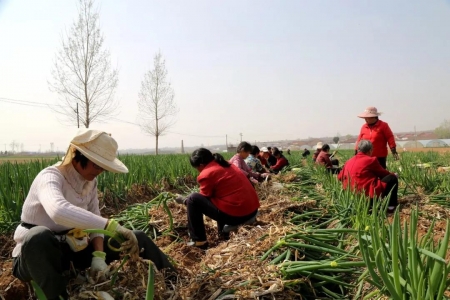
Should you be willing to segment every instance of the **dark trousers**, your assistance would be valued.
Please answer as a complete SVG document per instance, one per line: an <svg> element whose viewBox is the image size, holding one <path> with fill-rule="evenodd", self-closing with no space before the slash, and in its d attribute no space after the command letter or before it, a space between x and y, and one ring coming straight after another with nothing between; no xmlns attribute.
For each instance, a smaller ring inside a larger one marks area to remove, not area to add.
<svg viewBox="0 0 450 300"><path fill-rule="evenodd" d="M198 193L191 193L186 200L188 219L188 226L190 237L193 241L205 241L207 240L204 223L204 214L217 222L217 227L219 235L222 234L224 225L237 225L241 224L255 216L257 212L257 210L248 215L239 217L229 215L221 211L206 197Z"/></svg>
<svg viewBox="0 0 450 300"><path fill-rule="evenodd" d="M386 197L390 192L391 194L389 200L388 206L397 206L398 204L398 194L397 196L398 188L398 178L394 175L388 175L383 178L382 177L382 182L386 182L386 187L381 196Z"/></svg>
<svg viewBox="0 0 450 300"><path fill-rule="evenodd" d="M385 157L377 157L377 159L382 167L385 169L387 169L387 158Z"/></svg>
<svg viewBox="0 0 450 300"><path fill-rule="evenodd" d="M37 226L30 229L24 239L21 250L21 254L13 260L13 275L23 281L27 282L33 280L40 286L49 300L59 299L60 294L64 299L68 299L66 288L68 278L62 274L70 268L71 263L76 269L83 270L91 266L93 248L91 244L84 250L77 252L73 252L70 248L67 243L59 241L53 232L46 227L42 226ZM175 269L164 254L143 231L134 231L139 245L139 249L145 249L139 254L142 258L151 260L159 270L164 269L175 272ZM108 264L114 260L120 259L119 253L110 250L107 244L109 238L105 237L104 242L104 251L106 254L106 263ZM110 242L115 247L119 246L117 242Z"/></svg>
<svg viewBox="0 0 450 300"><path fill-rule="evenodd" d="M339 174L341 170L341 168L327 168L327 171L333 174Z"/></svg>

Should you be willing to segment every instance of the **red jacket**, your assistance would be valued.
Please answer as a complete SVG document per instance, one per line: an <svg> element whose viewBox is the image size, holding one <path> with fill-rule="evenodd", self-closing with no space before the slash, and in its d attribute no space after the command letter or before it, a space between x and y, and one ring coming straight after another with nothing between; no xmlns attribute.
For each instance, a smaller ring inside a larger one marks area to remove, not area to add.
<svg viewBox="0 0 450 300"><path fill-rule="evenodd" d="M275 171L279 171L284 167L288 165L289 165L289 163L287 159L283 156L281 156L277 161L275 165L274 165L269 168Z"/></svg>
<svg viewBox="0 0 450 300"><path fill-rule="evenodd" d="M338 176L338 178L343 184L343 188L346 189L349 187L358 191L364 191L366 195L370 196L371 198L375 195L380 196L387 184L381 181L381 179L386 176L392 174L381 166L376 157L372 157L358 151L358 154L347 161Z"/></svg>
<svg viewBox="0 0 450 300"><path fill-rule="evenodd" d="M238 217L248 215L257 210L260 206L259 199L253 186L240 169L233 165L227 168L224 168L214 161L212 161L201 171L197 179L200 186L200 194L201 194L209 198L214 205L221 211L229 215Z"/></svg>
<svg viewBox="0 0 450 300"><path fill-rule="evenodd" d="M326 168L332 168L333 166L330 158L330 154L324 151L321 151L317 157L316 162L316 164L320 164L321 165L326 166Z"/></svg>
<svg viewBox="0 0 450 300"><path fill-rule="evenodd" d="M372 141L373 146L373 151L372 156L377 157L387 157L388 151L386 145L387 143L391 149L396 147L395 138L388 124L380 120L379 120L374 124L369 126L367 123L362 126L359 135L355 144L355 149L358 149L358 145L359 141L363 139Z"/></svg>

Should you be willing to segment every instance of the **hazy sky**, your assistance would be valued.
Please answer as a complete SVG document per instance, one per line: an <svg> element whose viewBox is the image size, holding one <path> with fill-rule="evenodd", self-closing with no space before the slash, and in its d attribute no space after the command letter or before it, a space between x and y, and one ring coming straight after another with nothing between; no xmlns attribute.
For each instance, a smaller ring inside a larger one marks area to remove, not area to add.
<svg viewBox="0 0 450 300"><path fill-rule="evenodd" d="M154 53L160 50L164 56L179 108L178 121L169 134L161 138L160 146L178 146L183 138L186 146L224 144L227 133L231 142L239 141L239 132L250 142L274 139L293 139L313 136L357 134L363 121L355 116L369 106L376 106L394 131L433 129L450 115L450 1L316 1L262 1L205 1L103 1L99 2L101 27L114 63L120 70L117 97L121 103L120 119L136 123L138 94L144 73L152 67ZM77 2L56 0L0 0L0 97L52 104L57 104L58 95L50 92L47 84L62 32L70 28L76 17ZM26 150L49 149L52 141L59 150L63 150L78 129L60 124L51 110L8 103L0 100L0 149L13 140L24 144ZM116 122L91 125L112 133L119 143L119 148L154 148L154 138L144 135L137 126Z"/></svg>

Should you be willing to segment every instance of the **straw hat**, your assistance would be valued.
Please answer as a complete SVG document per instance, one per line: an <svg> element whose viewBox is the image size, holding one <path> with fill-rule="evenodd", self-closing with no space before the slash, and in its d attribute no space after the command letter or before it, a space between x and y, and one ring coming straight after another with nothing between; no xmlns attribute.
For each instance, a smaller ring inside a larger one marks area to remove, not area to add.
<svg viewBox="0 0 450 300"><path fill-rule="evenodd" d="M378 112L376 107L368 107L364 112L358 115L359 118L364 118L377 117L382 114L380 113L382 112Z"/></svg>
<svg viewBox="0 0 450 300"><path fill-rule="evenodd" d="M116 157L118 146L117 142L108 134L102 131L87 129L81 129L78 133L72 140L66 154L63 158L62 162L55 164L62 166L70 164L75 154L75 150L78 150L90 160L105 170L115 173L128 173L127 167L118 159Z"/></svg>
<svg viewBox="0 0 450 300"><path fill-rule="evenodd" d="M318 142L316 146L316 149L322 149L323 145L323 143L322 142Z"/></svg>

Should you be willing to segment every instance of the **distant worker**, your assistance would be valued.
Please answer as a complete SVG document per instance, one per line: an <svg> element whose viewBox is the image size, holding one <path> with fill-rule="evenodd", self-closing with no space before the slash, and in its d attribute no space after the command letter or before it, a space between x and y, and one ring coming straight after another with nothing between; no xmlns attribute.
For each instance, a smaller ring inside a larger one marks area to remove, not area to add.
<svg viewBox="0 0 450 300"><path fill-rule="evenodd" d="M322 142L318 142L315 148L316 148L316 151L313 153L312 160L315 162L322 149L323 144Z"/></svg>
<svg viewBox="0 0 450 300"><path fill-rule="evenodd" d="M260 180L264 179L269 174L262 174L254 171L246 164L245 160L250 154L252 150L252 146L247 142L244 141L239 144L237 148L237 153L230 159L229 163L234 165L240 169L243 173L253 184L257 184Z"/></svg>
<svg viewBox="0 0 450 300"><path fill-rule="evenodd" d="M289 147L287 150L287 154L290 155L291 155L291 151Z"/></svg>
<svg viewBox="0 0 450 300"><path fill-rule="evenodd" d="M310 151L306 148L305 148L302 154L303 159L304 158L308 158L306 157L310 155Z"/></svg>
<svg viewBox="0 0 450 300"><path fill-rule="evenodd" d="M267 164L267 160L270 156L270 152L267 147L262 147L258 156L257 157L260 161L263 166L266 166Z"/></svg>
<svg viewBox="0 0 450 300"><path fill-rule="evenodd" d="M258 156L260 153L260 149L256 146L255 145L251 147L252 149L250 154L245 160L246 163L249 168L253 171L259 173L266 173L266 171L263 166L261 162L258 158Z"/></svg>
<svg viewBox="0 0 450 300"><path fill-rule="evenodd" d="M197 178L200 188L199 193L192 193L186 198L180 195L176 198L176 203L187 205L187 216L189 235L191 240L187 245L206 249L208 245L204 222L204 215L218 222L217 223L219 238L224 239L228 239L230 234L223 231L225 225L229 225L233 226L242 224L256 217L260 205L258 196L251 183L247 180L245 175L236 166L229 163L219 154L213 154L207 149L201 148L194 151L191 156L190 161L191 165L200 172Z"/></svg>
<svg viewBox="0 0 450 300"><path fill-rule="evenodd" d="M277 158L273 155L274 149L273 147L267 147L269 155L269 156L266 160L266 168L270 168L270 167L275 165L277 162Z"/></svg>
<svg viewBox="0 0 450 300"><path fill-rule="evenodd" d="M358 150L357 146L360 140L370 140L373 146L373 156L377 158L383 168L386 169L387 167L386 161L388 153L387 144L388 144L391 151L395 160L400 159L396 150L396 144L394 135L389 126L386 122L380 121L378 116L382 114L376 110L378 109L374 107L369 107L357 117L365 119L366 124L361 127L360 133L355 144L355 155L357 154Z"/></svg>
<svg viewBox="0 0 450 300"><path fill-rule="evenodd" d="M338 160L335 159L331 160L331 159L335 154L337 152L333 152L333 154L329 154L330 148L331 147L327 144L322 144L322 149L318 156L316 160L316 164L320 165L325 166L328 171L334 174L338 174L341 170L338 165L339 164Z"/></svg>
<svg viewBox="0 0 450 300"><path fill-rule="evenodd" d="M274 165L270 167L270 172L277 174L285 167L289 165L289 163L287 159L283 156L279 149L275 148L274 152L274 156L277 160L277 163Z"/></svg>
<svg viewBox="0 0 450 300"><path fill-rule="evenodd" d="M344 164L342 171L339 173L338 178L342 183L344 189L350 188L358 192L363 192L372 199L375 197L386 197L391 192L388 205L388 212L393 212L398 204L397 196L398 186L398 178L397 174L388 171L382 167L377 158L372 156L373 150L373 146L371 142L367 140L361 140L358 144L358 153Z"/></svg>

